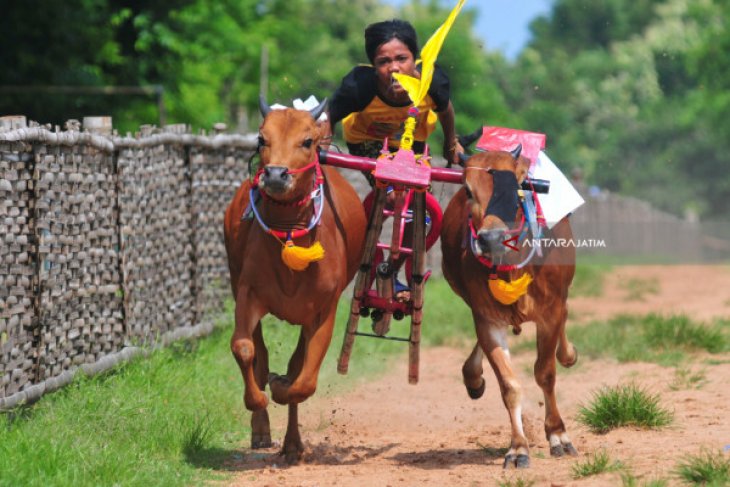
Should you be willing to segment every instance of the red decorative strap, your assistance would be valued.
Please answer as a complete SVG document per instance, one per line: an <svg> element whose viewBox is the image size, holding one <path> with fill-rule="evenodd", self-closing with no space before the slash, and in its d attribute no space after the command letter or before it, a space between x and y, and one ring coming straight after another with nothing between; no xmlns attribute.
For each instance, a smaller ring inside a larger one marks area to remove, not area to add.
<svg viewBox="0 0 730 487"><path fill-rule="evenodd" d="M318 151L315 151L315 156L313 161L305 166L297 169L290 169L286 172L290 174L295 174L304 172L315 167L315 187L324 183L324 179L320 164ZM311 193L307 193L302 199L288 203L284 203L274 200L264 192L260 192L263 199L282 206L302 206L309 202L311 198ZM260 177L264 170L264 166L258 169L252 182L252 187L258 187Z"/></svg>

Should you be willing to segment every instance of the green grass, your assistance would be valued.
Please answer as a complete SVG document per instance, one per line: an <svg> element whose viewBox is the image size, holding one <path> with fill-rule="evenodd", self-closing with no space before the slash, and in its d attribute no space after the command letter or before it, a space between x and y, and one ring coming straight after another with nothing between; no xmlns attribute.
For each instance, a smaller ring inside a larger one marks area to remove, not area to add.
<svg viewBox="0 0 730 487"><path fill-rule="evenodd" d="M230 353L229 342L232 326L232 304L229 300L225 319L209 338L180 342L95 377L78 377L70 386L44 397L37 404L0 415L0 486L68 485L79 486L113 485L128 486L157 486L194 485L227 475L226 464L250 443L249 413L242 403L243 383L237 366ZM336 365L348 316L350 297L349 292L340 303L333 340L320 373L318 395L335 394L355 387L368 377L384 372L393 360L408 361L407 343L358 337L355 343L347 377L337 374ZM470 311L450 290L446 281L435 279L428 284L422 339L424 344L443 344L475 340ZM272 371L284 373L300 329L268 316L264 321L264 332ZM392 323L392 334L408 336L410 319ZM360 329L369 332L370 320L361 318ZM275 439L278 431L284 431L285 424L272 423Z"/></svg>
<svg viewBox="0 0 730 487"><path fill-rule="evenodd" d="M535 479L528 479L521 477L517 477L519 478L507 479L502 481L498 481L497 484L500 487L531 487L535 485Z"/></svg>
<svg viewBox="0 0 730 487"><path fill-rule="evenodd" d="M153 353L149 359L140 359L93 378L81 377L65 388L44 398L35 406L18 409L9 414L0 415L0 485L178 485L213 476L207 465L222 461L221 454L235 447L244 439L244 418L237 378L217 349L226 349L227 338L219 332L209 339L198 342L181 342L168 349Z"/></svg>
<svg viewBox="0 0 730 487"><path fill-rule="evenodd" d="M626 299L630 301L645 301L648 294L658 294L660 290L660 285L658 279L654 278L649 279L639 278L630 278L623 282L621 287L626 293Z"/></svg>
<svg viewBox="0 0 730 487"><path fill-rule="evenodd" d="M691 456L676 467L676 475L686 483L692 485L699 485L711 487L717 487L730 485L730 459L721 452L715 452L704 450L698 454Z"/></svg>
<svg viewBox="0 0 730 487"><path fill-rule="evenodd" d="M571 474L574 479L578 479L600 474L610 472L620 471L626 468L622 462L616 460L612 460L605 450L599 450L591 455L584 461L573 464L571 468Z"/></svg>
<svg viewBox="0 0 730 487"><path fill-rule="evenodd" d="M230 301L226 322L209 337L201 340L180 342L95 377L79 377L66 388L46 396L33 406L25 407L0 415L0 486L68 485L79 486L115 485L126 486L158 486L193 485L225 475L227 461L250 442L249 414L242 402L243 383L237 366L230 353L229 342L232 325ZM354 387L363 377L384 371L391 355L399 351L407 361L407 348L405 344L359 338L354 348L348 377L338 376L335 365L341 344L349 300L340 303L336 331L320 375L318 394ZM267 317L264 327L272 371L285 372L288 359L296 344L299 328ZM272 428L284 430L285 424L272 424Z"/></svg>
<svg viewBox="0 0 730 487"><path fill-rule="evenodd" d="M605 276L612 270L612 266L605 264L598 264L578 263L570 290L569 297L598 297L602 295L604 291Z"/></svg>
<svg viewBox="0 0 730 487"><path fill-rule="evenodd" d="M685 366L675 368L675 373L673 381L669 386L671 390L696 389L702 388L707 382L706 370L702 369L696 372L692 368Z"/></svg>
<svg viewBox="0 0 730 487"><path fill-rule="evenodd" d="M577 417L578 421L588 426L593 432L604 433L617 428L627 426L633 426L651 429L657 429L669 425L673 420L673 413L661 406L658 395L651 394L644 389L635 384L629 384L610 387L606 386L593 394L592 401L588 404L580 407Z"/></svg>
<svg viewBox="0 0 730 487"><path fill-rule="evenodd" d="M440 278L427 281L425 288L425 301L422 334L423 343L428 346L447 345L459 346L476 343L476 334L471 311L461 298L454 293L445 279ZM484 285L485 292L489 292L486 281ZM408 318L403 320L407 328L409 322Z"/></svg>
<svg viewBox="0 0 730 487"><path fill-rule="evenodd" d="M668 480L661 478L651 479L644 481L630 473L626 472L621 474L622 484L623 487L666 487L668 484Z"/></svg>
<svg viewBox="0 0 730 487"><path fill-rule="evenodd" d="M640 361L657 363L663 365L678 365L685 359L687 354L702 351L713 353L720 353L730 351L730 321L717 321L711 324L696 323L685 315L663 316L655 314L642 315L620 315L606 322L596 321L584 326L569 327L568 332L569 337L587 358L613 357L621 362Z"/></svg>

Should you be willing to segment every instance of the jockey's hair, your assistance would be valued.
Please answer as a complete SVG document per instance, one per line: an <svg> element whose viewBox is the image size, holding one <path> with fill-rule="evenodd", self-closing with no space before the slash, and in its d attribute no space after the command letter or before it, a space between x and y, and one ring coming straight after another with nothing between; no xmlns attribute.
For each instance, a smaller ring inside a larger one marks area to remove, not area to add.
<svg viewBox="0 0 730 487"><path fill-rule="evenodd" d="M418 56L419 52L417 37L414 27L409 22L399 19L393 19L370 24L365 30L365 47L366 53L371 63L373 63L375 54L379 46L395 38L404 43L412 53L415 60Z"/></svg>

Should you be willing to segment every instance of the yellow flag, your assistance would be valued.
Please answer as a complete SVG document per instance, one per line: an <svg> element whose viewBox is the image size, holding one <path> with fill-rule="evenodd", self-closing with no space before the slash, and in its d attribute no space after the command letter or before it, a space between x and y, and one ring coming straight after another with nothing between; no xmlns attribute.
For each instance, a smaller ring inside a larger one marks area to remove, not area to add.
<svg viewBox="0 0 730 487"><path fill-rule="evenodd" d="M408 93L415 106L418 106L427 94L431 84L435 68L435 62L439 52L448 33L466 0L460 0L451 12L446 20L434 33L421 50L421 76L420 80L404 74L394 73L395 78Z"/></svg>

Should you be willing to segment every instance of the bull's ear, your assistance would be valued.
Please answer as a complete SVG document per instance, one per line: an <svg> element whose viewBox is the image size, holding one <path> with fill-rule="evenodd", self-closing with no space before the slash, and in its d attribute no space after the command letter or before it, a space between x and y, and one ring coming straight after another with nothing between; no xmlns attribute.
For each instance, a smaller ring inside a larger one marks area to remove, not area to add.
<svg viewBox="0 0 730 487"><path fill-rule="evenodd" d="M519 158L522 150L522 145L520 142L510 153L515 160Z"/></svg>
<svg viewBox="0 0 730 487"><path fill-rule="evenodd" d="M309 110L309 112L312 116L315 121L317 121L324 111L326 107L328 99L326 97L318 106L313 109Z"/></svg>
<svg viewBox="0 0 730 487"><path fill-rule="evenodd" d="M269 106L264 94L260 92L259 99L259 105L260 111L263 117L266 117L271 110L272 110L270 106Z"/></svg>

